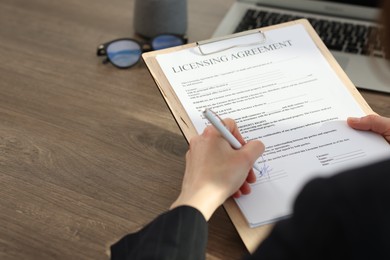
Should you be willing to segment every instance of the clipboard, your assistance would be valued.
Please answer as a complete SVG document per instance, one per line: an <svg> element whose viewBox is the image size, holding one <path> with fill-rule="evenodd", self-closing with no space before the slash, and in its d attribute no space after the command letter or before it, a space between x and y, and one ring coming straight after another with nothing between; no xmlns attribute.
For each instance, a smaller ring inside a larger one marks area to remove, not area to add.
<svg viewBox="0 0 390 260"><path fill-rule="evenodd" d="M294 21L262 28L250 30L245 32L194 43L162 50L144 53L142 56L160 92L171 112L179 127L187 141L197 134L196 130L184 108L161 68L156 58L157 55L179 51L183 49L197 47L202 52L202 47L207 44L253 33L264 33L268 31L301 23L321 53L352 96L360 106L363 111L367 114L374 113L330 52L320 38L309 22L305 19L300 19ZM266 238L272 227L272 224L269 224L254 228L250 228L235 201L231 197L223 205L231 220L239 234L242 240L249 252L253 253L260 243ZM236 47L227 45L226 48L227 49ZM209 53L202 53L206 55Z"/></svg>

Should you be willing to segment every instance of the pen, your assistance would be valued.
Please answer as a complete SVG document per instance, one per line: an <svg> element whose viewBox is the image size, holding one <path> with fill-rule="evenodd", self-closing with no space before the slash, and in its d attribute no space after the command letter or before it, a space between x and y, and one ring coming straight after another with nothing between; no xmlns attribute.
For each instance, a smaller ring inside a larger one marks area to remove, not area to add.
<svg viewBox="0 0 390 260"><path fill-rule="evenodd" d="M203 111L204 118L205 117L219 132L229 143L234 149L239 149L243 146L241 144L225 126L222 121L220 117L214 112L207 108ZM255 168L258 172L262 172L255 163L253 166L254 170Z"/></svg>

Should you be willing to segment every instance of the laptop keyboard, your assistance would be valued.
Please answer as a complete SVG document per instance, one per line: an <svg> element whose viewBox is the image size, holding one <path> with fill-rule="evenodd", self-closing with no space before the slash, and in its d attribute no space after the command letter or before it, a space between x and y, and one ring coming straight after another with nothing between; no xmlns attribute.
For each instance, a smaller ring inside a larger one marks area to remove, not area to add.
<svg viewBox="0 0 390 260"><path fill-rule="evenodd" d="M384 57L384 52L379 39L379 27L339 22L301 16L296 16L288 14L279 13L255 10L250 9L246 13L241 22L236 28L235 32L239 32L256 28L277 24L302 18L307 18L317 32L327 47L331 50L364 55L373 55L377 57Z"/></svg>

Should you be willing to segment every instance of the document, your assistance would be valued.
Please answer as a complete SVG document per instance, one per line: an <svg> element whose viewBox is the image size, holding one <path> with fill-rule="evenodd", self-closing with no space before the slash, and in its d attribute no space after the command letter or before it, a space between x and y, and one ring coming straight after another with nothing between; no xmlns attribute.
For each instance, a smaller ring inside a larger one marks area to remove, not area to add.
<svg viewBox="0 0 390 260"><path fill-rule="evenodd" d="M245 140L261 140L265 145L266 149L264 153L256 162L262 171L257 173L257 182L252 184L252 193L235 200L251 228L272 222L290 215L295 198L304 184L311 179L320 176L329 176L347 168L358 167L390 156L390 147L383 138L370 132L357 131L348 127L346 120L348 116L361 117L364 112L314 42L302 24L298 24L260 33L255 33L201 46L164 54L157 55L156 59L197 131L200 135L208 124L201 112L208 107L223 118L234 118Z"/></svg>

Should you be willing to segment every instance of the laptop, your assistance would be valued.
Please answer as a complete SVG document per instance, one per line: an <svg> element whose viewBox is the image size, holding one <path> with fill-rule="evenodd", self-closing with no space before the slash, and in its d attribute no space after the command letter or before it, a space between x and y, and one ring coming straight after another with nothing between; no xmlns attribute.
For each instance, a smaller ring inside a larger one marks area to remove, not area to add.
<svg viewBox="0 0 390 260"><path fill-rule="evenodd" d="M380 14L379 10L380 0L274 0L236 0L212 36L217 37L251 29L258 28L302 18L307 18L352 81L358 88L363 89L390 93L390 85L382 77L389 65L384 56L383 49L379 40L378 33L380 26L377 21Z"/></svg>

